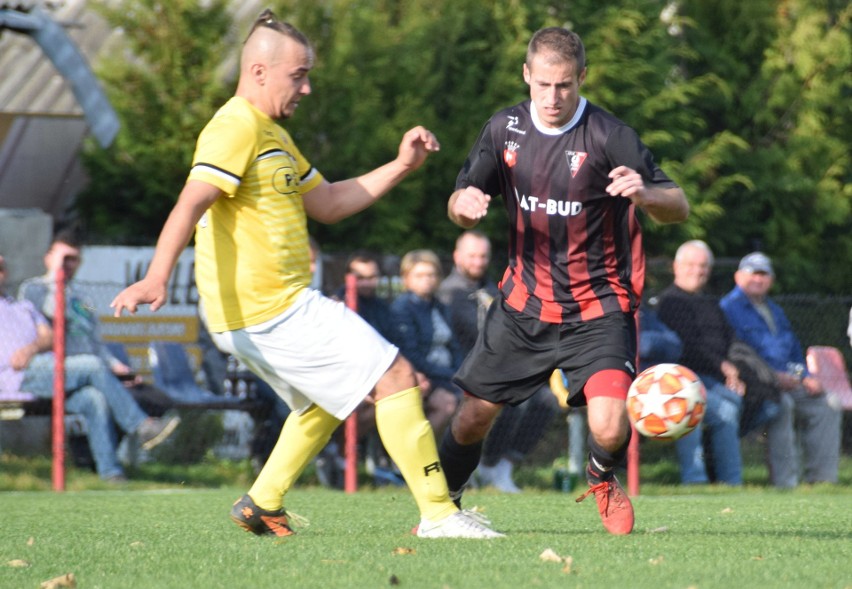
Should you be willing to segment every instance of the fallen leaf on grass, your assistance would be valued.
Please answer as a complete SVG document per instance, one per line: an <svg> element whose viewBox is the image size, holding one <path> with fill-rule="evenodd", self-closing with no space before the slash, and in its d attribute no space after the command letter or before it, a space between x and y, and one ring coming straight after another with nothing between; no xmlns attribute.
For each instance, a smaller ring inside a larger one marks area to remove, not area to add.
<svg viewBox="0 0 852 589"><path fill-rule="evenodd" d="M33 546L35 541L34 542L34 537L30 537L29 539L28 537L27 543L26 541L27 546Z"/></svg>
<svg viewBox="0 0 852 589"><path fill-rule="evenodd" d="M539 558L544 561L551 562L562 562L562 557L560 556L554 551L550 547L540 554Z"/></svg>
<svg viewBox="0 0 852 589"><path fill-rule="evenodd" d="M764 557L760 556L753 556L752 559L753 560L761 561L764 560Z"/></svg>
<svg viewBox="0 0 852 589"><path fill-rule="evenodd" d="M568 574L572 573L571 569L573 562L573 556L561 556L550 548L546 548L539 556L540 560L547 562L552 562L563 563L562 572Z"/></svg>
<svg viewBox="0 0 852 589"><path fill-rule="evenodd" d="M664 556L661 555L657 557L649 559L649 563L653 565L656 565L661 564L664 560Z"/></svg>
<svg viewBox="0 0 852 589"><path fill-rule="evenodd" d="M31 562L21 559L14 559L7 562L5 565L14 568L25 568L31 566Z"/></svg>
<svg viewBox="0 0 852 589"><path fill-rule="evenodd" d="M733 509L729 507L725 507L721 512L723 514L728 514L733 513Z"/></svg>
<svg viewBox="0 0 852 589"><path fill-rule="evenodd" d="M144 542L140 541L135 541L128 545L132 548L139 548L144 547Z"/></svg>
<svg viewBox="0 0 852 589"><path fill-rule="evenodd" d="M416 550L412 548L406 547L396 547L392 552L392 554L399 555L407 555L416 554Z"/></svg>
<svg viewBox="0 0 852 589"><path fill-rule="evenodd" d="M76 576L72 573L68 573L41 583L41 589L76 588Z"/></svg>
<svg viewBox="0 0 852 589"><path fill-rule="evenodd" d="M662 526L651 530L649 530L649 533L665 533L669 531L669 530L668 526Z"/></svg>

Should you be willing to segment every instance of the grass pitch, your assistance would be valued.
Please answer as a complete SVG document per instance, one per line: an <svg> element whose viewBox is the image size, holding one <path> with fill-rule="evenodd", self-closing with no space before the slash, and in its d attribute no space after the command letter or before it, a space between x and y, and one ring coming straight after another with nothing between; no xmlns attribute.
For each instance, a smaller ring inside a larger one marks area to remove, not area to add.
<svg viewBox="0 0 852 589"><path fill-rule="evenodd" d="M576 505L571 495L533 489L512 497L479 490L466 494L466 506L479 505L508 538L490 541L417 539L409 531L418 519L411 495L398 489L366 490L353 495L314 487L301 488L288 495L288 508L310 519L311 525L287 539L259 538L242 531L228 520L229 506L245 489L178 489L0 493L0 588L28 588L67 573L74 573L80 589L163 588L375 588L392 586L454 589L518 587L628 587L657 589L774 587L852 588L852 489L843 486L803 488L790 492L750 487L742 489L646 487L634 501L637 515L636 531L628 537L612 537L602 529L593 498ZM556 555L551 561L540 558L548 548Z"/></svg>

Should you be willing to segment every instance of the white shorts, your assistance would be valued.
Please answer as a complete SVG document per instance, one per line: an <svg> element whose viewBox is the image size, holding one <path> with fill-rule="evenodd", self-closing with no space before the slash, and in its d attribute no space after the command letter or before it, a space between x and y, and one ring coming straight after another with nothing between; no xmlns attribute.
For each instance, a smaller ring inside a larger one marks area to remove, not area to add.
<svg viewBox="0 0 852 589"><path fill-rule="evenodd" d="M316 290L305 289L294 305L275 318L258 325L220 333L211 333L211 337L219 349L238 358L253 372L272 387L294 412L302 412L314 403L342 421L364 400L398 355L398 348L387 341L357 314L341 303L325 297Z"/></svg>

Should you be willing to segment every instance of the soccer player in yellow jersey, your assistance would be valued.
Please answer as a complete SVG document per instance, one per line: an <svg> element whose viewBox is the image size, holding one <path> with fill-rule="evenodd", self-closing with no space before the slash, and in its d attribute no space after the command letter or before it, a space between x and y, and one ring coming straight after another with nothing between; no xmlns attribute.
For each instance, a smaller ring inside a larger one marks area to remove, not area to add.
<svg viewBox="0 0 852 589"><path fill-rule="evenodd" d="M167 301L167 282L179 255L196 232L196 277L205 321L218 348L237 357L279 393L292 409L273 451L249 492L235 503L230 518L254 534L284 536L293 534L284 507L284 495L337 427L368 395L374 400L377 426L386 448L402 472L422 516L416 532L421 537L493 538L501 536L473 514L459 510L449 498L432 431L424 415L413 369L404 357L355 313L311 289L306 215L320 222L333 223L365 209L420 166L439 145L433 133L419 126L404 133L396 159L359 177L330 184L299 151L287 132L274 121L291 117L311 88L308 76L315 60L311 45L302 33L265 10L255 23L243 46L237 92L214 116L199 136L190 175L162 230L150 268L143 279L122 291L111 303L116 316L148 303L154 311Z"/></svg>

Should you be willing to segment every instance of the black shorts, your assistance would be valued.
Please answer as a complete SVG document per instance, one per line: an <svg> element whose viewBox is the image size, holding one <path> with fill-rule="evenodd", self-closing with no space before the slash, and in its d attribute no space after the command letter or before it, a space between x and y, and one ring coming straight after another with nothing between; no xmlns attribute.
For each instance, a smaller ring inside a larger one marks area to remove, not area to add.
<svg viewBox="0 0 852 589"><path fill-rule="evenodd" d="M569 404L573 406L585 406L584 386L590 377L601 370L612 369L623 371L634 379L637 343L635 318L632 313L609 314L593 320L559 324L542 322L535 318L520 313L506 305L502 295L498 295L490 307L483 327L473 348L456 374L454 381L469 394L496 403L520 404L548 382L553 371L559 367L564 371L569 383Z"/></svg>

